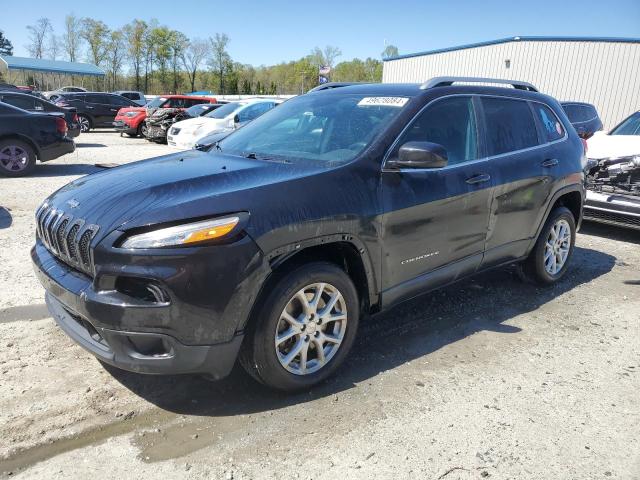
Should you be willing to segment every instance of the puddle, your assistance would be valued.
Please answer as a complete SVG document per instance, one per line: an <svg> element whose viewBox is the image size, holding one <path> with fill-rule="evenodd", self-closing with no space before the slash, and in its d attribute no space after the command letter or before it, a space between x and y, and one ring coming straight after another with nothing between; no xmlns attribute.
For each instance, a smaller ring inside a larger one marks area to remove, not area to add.
<svg viewBox="0 0 640 480"><path fill-rule="evenodd" d="M134 431L161 427L176 417L173 413L157 410L128 420L123 420L117 423L97 426L74 437L58 440L52 443L43 444L17 451L0 461L0 476L7 474L13 474L26 469L36 464L61 454L91 445L99 444L113 437L128 434Z"/></svg>
<svg viewBox="0 0 640 480"><path fill-rule="evenodd" d="M0 310L0 323L8 323L18 321L28 321L39 320L52 317L45 304L35 304L33 305L27 305L10 307Z"/></svg>

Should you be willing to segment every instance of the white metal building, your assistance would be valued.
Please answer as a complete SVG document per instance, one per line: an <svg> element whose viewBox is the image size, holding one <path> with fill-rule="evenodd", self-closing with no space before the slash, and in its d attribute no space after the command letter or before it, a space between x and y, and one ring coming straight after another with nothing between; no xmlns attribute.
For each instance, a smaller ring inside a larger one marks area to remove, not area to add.
<svg viewBox="0 0 640 480"><path fill-rule="evenodd" d="M498 40L394 57L384 60L383 83L417 83L438 76L467 76L500 78L532 82L541 92L549 94L560 100L582 101L594 104L598 110L606 129L610 129L630 114L640 109L640 39L614 38L548 37L512 37Z"/></svg>

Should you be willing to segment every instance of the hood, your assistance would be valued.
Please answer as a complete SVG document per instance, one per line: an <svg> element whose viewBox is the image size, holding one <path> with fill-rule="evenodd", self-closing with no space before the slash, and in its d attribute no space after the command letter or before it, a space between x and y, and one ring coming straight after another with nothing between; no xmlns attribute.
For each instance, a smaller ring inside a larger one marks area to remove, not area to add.
<svg viewBox="0 0 640 480"><path fill-rule="evenodd" d="M143 107L122 107L117 113L117 117L123 116L125 113L130 112L146 112L146 109Z"/></svg>
<svg viewBox="0 0 640 480"><path fill-rule="evenodd" d="M640 155L640 135L609 135L603 132L599 132L588 140L588 149L587 154L588 158L596 159L622 157L636 155Z"/></svg>
<svg viewBox="0 0 640 480"><path fill-rule="evenodd" d="M195 151L189 151L132 163L83 177L68 184L50 196L45 202L57 209L93 224L100 225L96 240L99 241L112 231L119 228L131 228L147 225L251 210L251 202L262 196L246 194L260 188L327 170L314 162L293 164L251 159L241 157Z"/></svg>
<svg viewBox="0 0 640 480"><path fill-rule="evenodd" d="M175 124L179 126L183 132L189 132L193 133L197 130L201 131L202 135L205 135L209 132L226 128L229 122L229 119L215 119L207 117L194 117L196 118L186 119Z"/></svg>

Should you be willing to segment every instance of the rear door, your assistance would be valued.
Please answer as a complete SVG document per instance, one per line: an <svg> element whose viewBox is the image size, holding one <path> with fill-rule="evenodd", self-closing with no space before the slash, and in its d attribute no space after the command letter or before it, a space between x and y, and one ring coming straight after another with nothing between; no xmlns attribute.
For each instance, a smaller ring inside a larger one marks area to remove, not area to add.
<svg viewBox="0 0 640 480"><path fill-rule="evenodd" d="M524 255L531 239L537 230L540 214L546 205L553 185L554 170L558 161L546 147L547 137L539 139L539 123L536 118L543 112L548 118L545 128L549 142L558 140L567 135L554 113L543 104L515 98L482 96L480 100L484 136L491 175L495 185L484 264L490 266L516 259Z"/></svg>
<svg viewBox="0 0 640 480"><path fill-rule="evenodd" d="M121 108L134 106L132 101L126 98L122 97L118 95L109 95L108 97L110 104L109 113L110 111L109 118L109 122L113 122L118 112Z"/></svg>
<svg viewBox="0 0 640 480"><path fill-rule="evenodd" d="M103 125L109 121L110 115L110 110L111 106L106 97L106 95L98 94L90 94L86 95L80 95L79 99L84 101L85 103L84 107L89 115L93 117L95 126L99 125Z"/></svg>
<svg viewBox="0 0 640 480"><path fill-rule="evenodd" d="M389 158L394 158L402 144L411 141L425 141L441 144L448 152L448 165L444 168L388 170L383 168L382 177L383 202L385 211L382 222L383 253L383 300L385 304L394 303L397 299L414 295L427 288L450 281L461 275L472 272L480 264L485 245L492 193L492 185L487 163L479 151L477 116L472 96L456 96L437 99L423 110L402 134L390 153Z"/></svg>

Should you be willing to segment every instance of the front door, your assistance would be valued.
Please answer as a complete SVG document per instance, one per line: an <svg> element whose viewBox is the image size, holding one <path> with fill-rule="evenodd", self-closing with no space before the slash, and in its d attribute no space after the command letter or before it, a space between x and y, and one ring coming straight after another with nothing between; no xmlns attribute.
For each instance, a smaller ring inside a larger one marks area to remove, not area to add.
<svg viewBox="0 0 640 480"><path fill-rule="evenodd" d="M486 160L480 159L476 116L473 99L469 96L453 96L438 99L424 109L401 136L389 158L396 156L400 146L409 141L427 141L442 145L447 151L448 165L442 168L420 169L384 170L382 174L383 203L385 210L382 220L383 256L383 303L388 304L419 293L433 285L445 283L474 270L481 261L486 239L490 206L492 198L492 183Z"/></svg>

